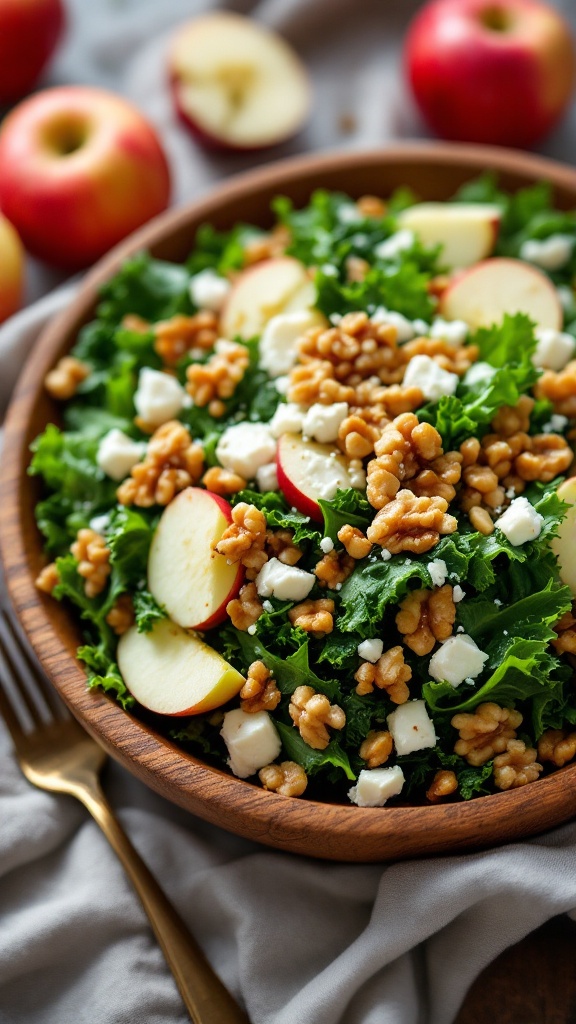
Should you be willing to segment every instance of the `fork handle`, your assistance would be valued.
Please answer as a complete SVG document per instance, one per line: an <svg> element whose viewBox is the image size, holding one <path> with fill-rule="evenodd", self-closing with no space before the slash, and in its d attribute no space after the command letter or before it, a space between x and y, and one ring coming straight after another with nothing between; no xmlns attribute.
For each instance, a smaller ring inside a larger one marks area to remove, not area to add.
<svg viewBox="0 0 576 1024"><path fill-rule="evenodd" d="M94 781L75 789L75 793L94 818L120 859L135 888L178 987L184 1003L194 1024L250 1024L248 1018L216 975L196 942L121 827L98 782Z"/></svg>

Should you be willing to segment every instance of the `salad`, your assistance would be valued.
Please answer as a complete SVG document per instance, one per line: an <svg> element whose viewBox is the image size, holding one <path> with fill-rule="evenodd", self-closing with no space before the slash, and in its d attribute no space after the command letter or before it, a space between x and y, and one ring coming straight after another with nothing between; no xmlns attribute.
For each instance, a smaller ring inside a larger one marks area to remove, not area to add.
<svg viewBox="0 0 576 1024"><path fill-rule="evenodd" d="M532 783L576 757L576 693L570 656L576 653L576 554L571 536L576 518L576 480L570 477L576 409L576 214L555 210L545 183L508 196L488 174L465 185L450 203L423 203L406 188L385 199L317 191L303 210L281 196L274 203L275 225L269 233L243 223L224 233L202 226L186 264L171 264L140 251L103 287L94 320L83 327L73 350L46 376L46 388L62 405L62 427L50 423L34 443L30 469L46 486L35 513L49 561L36 582L41 590L76 606L86 638L77 655L86 667L89 686L102 688L125 709L203 760L280 795L375 806L461 800Z"/></svg>

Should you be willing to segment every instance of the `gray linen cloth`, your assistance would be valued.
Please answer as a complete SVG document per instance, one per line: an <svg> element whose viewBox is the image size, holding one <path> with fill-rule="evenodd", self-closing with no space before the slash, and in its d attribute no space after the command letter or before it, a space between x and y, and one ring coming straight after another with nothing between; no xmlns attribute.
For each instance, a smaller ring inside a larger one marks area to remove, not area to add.
<svg viewBox="0 0 576 1024"><path fill-rule="evenodd" d="M267 850L200 822L150 792L116 764L109 765L104 785L121 821L227 985L244 1002L254 1024L451 1024L471 980L500 952L551 917L576 908L576 827L571 824L538 838L480 854L379 866L325 864ZM22 778L0 723L0 1024L180 1024L187 1020L173 982L122 868L85 811L70 799L36 791ZM401 89L398 60L400 35L418 3L387 0L239 0L228 7L249 12L280 29L300 50L313 72L317 107L305 135L282 151L372 144L422 131ZM175 200L184 202L219 178L249 165L246 157L207 156L175 124L166 95L163 62L168 29L183 18L211 6L198 0L70 0L71 31L52 72L52 82L97 82L130 95L146 111L161 132L175 172ZM13 380L41 325L69 299L75 283L46 295L60 277L31 262L29 297L45 296L0 328L0 402L5 403ZM566 159L576 155L573 114L541 150ZM355 131L343 136L340 116L353 115Z"/></svg>

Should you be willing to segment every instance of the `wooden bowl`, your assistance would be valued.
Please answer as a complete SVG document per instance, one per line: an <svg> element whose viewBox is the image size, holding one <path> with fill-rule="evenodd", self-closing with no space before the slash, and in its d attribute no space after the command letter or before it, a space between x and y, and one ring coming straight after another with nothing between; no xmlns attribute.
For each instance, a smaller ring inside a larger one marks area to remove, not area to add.
<svg viewBox="0 0 576 1024"><path fill-rule="evenodd" d="M542 179L551 182L560 208L576 207L576 170L534 156L484 147L414 143L371 152L308 156L272 165L225 183L197 202L157 218L107 255L84 279L73 302L42 333L17 386L6 423L0 497L0 544L11 597L28 638L54 685L78 719L121 764L163 796L204 819L251 840L314 857L350 861L378 861L433 853L462 851L530 835L567 820L576 810L576 766L565 768L526 787L464 802L446 805L366 809L282 797L210 767L180 749L123 710L103 694L86 690L84 671L73 656L81 635L73 613L37 591L33 582L43 562L41 539L36 529L33 510L38 494L38 483L26 475L30 442L59 411L43 390L44 375L72 345L81 326L92 317L100 286L137 250L147 247L157 257L178 261L188 256L198 225L207 221L224 230L239 220L270 225L269 201L279 192L304 205L315 187L342 190L356 197L368 193L386 196L398 185L408 185L425 199L447 200L462 183L489 168L496 171L504 188L513 190Z"/></svg>

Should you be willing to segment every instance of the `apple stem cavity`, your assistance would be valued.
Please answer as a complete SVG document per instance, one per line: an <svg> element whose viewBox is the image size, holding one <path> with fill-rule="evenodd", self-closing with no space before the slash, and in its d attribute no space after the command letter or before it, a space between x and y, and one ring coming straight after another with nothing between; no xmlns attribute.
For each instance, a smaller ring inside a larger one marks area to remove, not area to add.
<svg viewBox="0 0 576 1024"><path fill-rule="evenodd" d="M510 31L514 25L514 18L511 11L500 6L496 5L487 8L480 13L479 22L486 28L493 32L500 33L505 33Z"/></svg>

